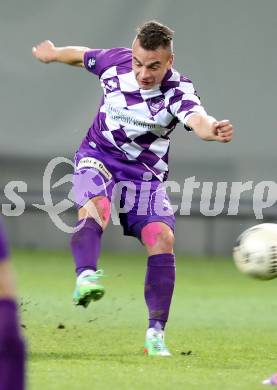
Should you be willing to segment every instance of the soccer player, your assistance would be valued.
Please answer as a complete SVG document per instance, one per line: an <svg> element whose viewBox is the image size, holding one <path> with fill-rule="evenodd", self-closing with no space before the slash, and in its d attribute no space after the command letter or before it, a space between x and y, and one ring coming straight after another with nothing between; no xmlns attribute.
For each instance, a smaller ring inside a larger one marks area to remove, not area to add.
<svg viewBox="0 0 277 390"><path fill-rule="evenodd" d="M15 286L12 272L10 266L7 240L0 219L0 390L23 390L25 387L24 383L25 379L25 348L23 339L21 335L17 314L17 307L15 293Z"/></svg>
<svg viewBox="0 0 277 390"><path fill-rule="evenodd" d="M100 281L103 272L97 269L102 234L109 222L112 191L120 183L128 183L121 199L127 206L127 211L120 214L124 234L137 237L145 247L148 255L148 262L145 283L145 298L149 313L149 327L146 333L145 346L145 353L152 356L170 356L164 340L164 330L168 317L175 280L174 229L175 219L165 190L162 185L168 175L169 136L179 121L188 130L193 130L198 137L208 141L229 142L232 138L232 124L227 120L219 121L208 115L201 104L191 81L173 68L173 30L155 21L149 21L138 29L131 48L91 49L84 47L57 47L50 41L45 41L32 48L33 55L43 63L57 62L82 67L98 77L103 89L103 96L96 116L88 132L75 156L75 171L73 188L78 206L78 228L72 237L71 246L76 265L77 279L76 287L73 297L75 304L86 307L90 301L96 301L104 295L104 288ZM170 212L164 213L163 205Z"/></svg>

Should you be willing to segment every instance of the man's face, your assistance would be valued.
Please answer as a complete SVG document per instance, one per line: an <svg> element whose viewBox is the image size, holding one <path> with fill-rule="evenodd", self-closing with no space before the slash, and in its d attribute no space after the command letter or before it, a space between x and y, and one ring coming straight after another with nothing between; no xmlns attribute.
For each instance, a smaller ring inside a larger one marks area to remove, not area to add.
<svg viewBox="0 0 277 390"><path fill-rule="evenodd" d="M160 84L164 77L166 73L172 66L173 60L173 56L168 49L165 49L161 47L155 50L146 50L141 47L138 39L136 39L133 44L132 51L132 66L135 76L140 88L146 90L151 89Z"/></svg>

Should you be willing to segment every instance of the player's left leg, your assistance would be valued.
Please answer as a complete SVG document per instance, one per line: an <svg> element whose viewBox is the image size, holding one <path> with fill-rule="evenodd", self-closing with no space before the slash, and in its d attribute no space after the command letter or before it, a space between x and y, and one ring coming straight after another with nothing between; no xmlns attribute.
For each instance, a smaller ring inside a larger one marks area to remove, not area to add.
<svg viewBox="0 0 277 390"><path fill-rule="evenodd" d="M25 348L23 339L20 331L18 318L17 315L17 307L15 295L15 286L14 279L9 260L8 259L9 255L7 241L0 220L0 390L23 390L25 387Z"/></svg>

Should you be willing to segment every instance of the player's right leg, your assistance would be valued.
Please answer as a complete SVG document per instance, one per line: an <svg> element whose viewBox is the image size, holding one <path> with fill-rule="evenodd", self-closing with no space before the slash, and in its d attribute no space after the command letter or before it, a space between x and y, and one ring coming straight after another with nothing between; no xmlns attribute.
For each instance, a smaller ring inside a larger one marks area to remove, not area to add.
<svg viewBox="0 0 277 390"><path fill-rule="evenodd" d="M13 275L8 257L9 257L7 240L0 220L0 390L23 390L25 387L25 345L20 331L19 322L17 316L17 307L15 295L15 284Z"/></svg>
<svg viewBox="0 0 277 390"><path fill-rule="evenodd" d="M100 254L102 233L107 226L109 221L110 211L110 200L106 197L98 196L89 200L84 207L80 208L78 215L78 223L77 228L81 226L72 236L71 245L72 253L75 261L77 278L76 285L73 296L73 300L74 304L87 307L91 301L96 301L102 298L105 292L104 288L100 281L100 280L103 275L103 270L97 270L97 265Z"/></svg>
<svg viewBox="0 0 277 390"><path fill-rule="evenodd" d="M100 254L101 244L101 240L103 232L108 225L110 216L110 203L113 185L114 183L105 166L101 163L101 171L96 168L90 168L78 170L78 165L74 175L73 186L73 190L78 208L78 221L76 229L71 238L71 249L74 260L77 277L76 286L73 295L73 301L75 305L80 305L86 308L91 301L96 301L102 298L105 292L104 288L100 281L104 271L97 269Z"/></svg>

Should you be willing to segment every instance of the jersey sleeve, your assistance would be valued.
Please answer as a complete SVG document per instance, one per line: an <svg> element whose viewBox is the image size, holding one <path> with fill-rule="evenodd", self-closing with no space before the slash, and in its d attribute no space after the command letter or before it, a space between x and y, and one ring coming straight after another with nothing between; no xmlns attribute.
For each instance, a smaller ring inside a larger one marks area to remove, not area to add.
<svg viewBox="0 0 277 390"><path fill-rule="evenodd" d="M190 116L195 113L201 113L206 114L205 110L201 103L199 96L197 94L191 81L181 76L181 80L179 86L175 90L173 95L170 100L170 110L175 117L183 124L186 130L191 131L192 129L188 127L187 122Z"/></svg>
<svg viewBox="0 0 277 390"><path fill-rule="evenodd" d="M126 53L126 49L122 48L113 48L111 49L95 49L89 50L84 53L84 65L87 70L92 73L100 77L102 73L111 66L118 65L120 62L121 57Z"/></svg>

